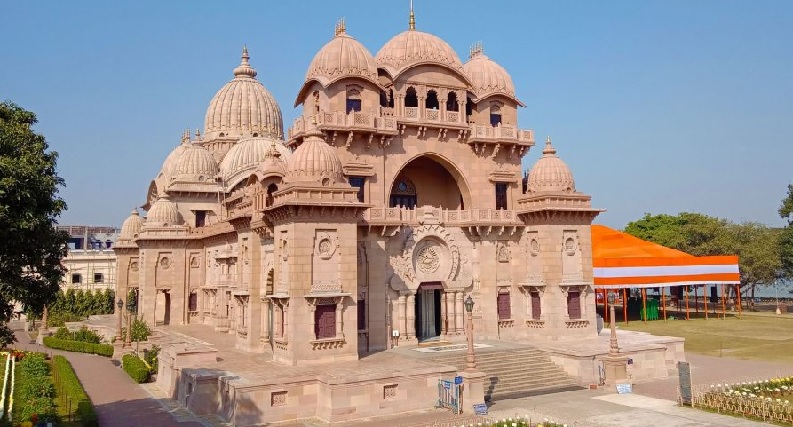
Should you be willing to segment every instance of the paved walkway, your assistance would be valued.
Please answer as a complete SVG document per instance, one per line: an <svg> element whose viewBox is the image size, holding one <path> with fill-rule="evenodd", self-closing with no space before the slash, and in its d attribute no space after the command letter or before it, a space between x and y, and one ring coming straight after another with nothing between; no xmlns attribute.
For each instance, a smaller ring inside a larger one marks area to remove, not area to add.
<svg viewBox="0 0 793 427"><path fill-rule="evenodd" d="M159 401L153 398L146 389L133 382L127 374L109 358L101 356L52 350L31 342L30 336L19 327L15 332L18 341L17 348L64 355L69 360L95 407L101 427L205 427L214 425L209 421L198 419L186 412L164 407Z"/></svg>

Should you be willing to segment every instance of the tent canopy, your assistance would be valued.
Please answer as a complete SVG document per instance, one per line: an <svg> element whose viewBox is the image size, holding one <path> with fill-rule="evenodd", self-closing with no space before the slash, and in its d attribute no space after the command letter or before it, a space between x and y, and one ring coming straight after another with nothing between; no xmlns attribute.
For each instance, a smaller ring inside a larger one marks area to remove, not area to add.
<svg viewBox="0 0 793 427"><path fill-rule="evenodd" d="M611 289L630 287L644 288L702 284L740 284L740 274L737 256L712 256L696 257L683 252L646 241L602 225L591 225L592 237L594 280L596 288Z"/></svg>

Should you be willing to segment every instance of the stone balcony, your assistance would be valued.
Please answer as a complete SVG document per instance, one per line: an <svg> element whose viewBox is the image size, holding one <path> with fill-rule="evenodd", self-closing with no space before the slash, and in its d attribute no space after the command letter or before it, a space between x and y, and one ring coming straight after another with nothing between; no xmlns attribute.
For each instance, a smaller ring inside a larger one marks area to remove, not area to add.
<svg viewBox="0 0 793 427"><path fill-rule="evenodd" d="M342 111L332 112L323 111L315 116L318 129L329 134L329 143L336 144L346 141L347 147L352 141L355 134L369 135L367 146L376 141L382 145L387 145L393 136L404 133L407 127L416 127L420 137L426 137L427 129L436 129L440 138L452 138L471 144L479 154L489 145L497 152L502 145L510 146L512 151L523 155L529 147L534 146L534 135L533 130L520 129L511 125L502 125L494 126L469 123L468 117L457 111L449 111L419 107L403 107L401 114L398 108L382 107L366 112L354 112L346 113ZM296 119L288 132L288 145L296 144L302 138L309 127L312 116L301 116Z"/></svg>
<svg viewBox="0 0 793 427"><path fill-rule="evenodd" d="M364 211L360 222L367 225L418 225L426 221L429 217L446 226L476 226L480 225L491 226L514 226L523 224L514 210L480 209L454 210L428 207L409 209L401 207L389 208L372 207Z"/></svg>

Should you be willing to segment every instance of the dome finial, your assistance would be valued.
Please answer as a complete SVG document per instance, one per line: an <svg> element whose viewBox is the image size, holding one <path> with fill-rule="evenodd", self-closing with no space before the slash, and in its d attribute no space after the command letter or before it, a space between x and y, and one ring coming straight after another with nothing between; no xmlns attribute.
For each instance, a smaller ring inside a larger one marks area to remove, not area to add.
<svg viewBox="0 0 793 427"><path fill-rule="evenodd" d="M190 137L190 133L189 129L185 129L182 134L181 139L181 143L186 145L187 144L188 144Z"/></svg>
<svg viewBox="0 0 793 427"><path fill-rule="evenodd" d="M409 30L414 30L416 29L415 20L415 16L413 6L413 0L410 0L410 4L409 25Z"/></svg>
<svg viewBox="0 0 793 427"><path fill-rule="evenodd" d="M344 17L342 17L337 23L335 27L335 36L338 36L346 33L346 25Z"/></svg>
<svg viewBox="0 0 793 427"><path fill-rule="evenodd" d="M469 59L473 58L477 56L485 54L484 53L483 43L482 41L478 41L471 46L469 53Z"/></svg>
<svg viewBox="0 0 793 427"><path fill-rule="evenodd" d="M543 154L546 155L555 155L556 151L554 147L552 146L551 141L551 137L547 135L546 141L546 145L544 149L543 150Z"/></svg>
<svg viewBox="0 0 793 427"><path fill-rule="evenodd" d="M250 57L248 51L247 46L244 43L241 58L241 62L239 66L234 69L234 77L248 77L255 78L257 74L254 68L250 67L249 61Z"/></svg>

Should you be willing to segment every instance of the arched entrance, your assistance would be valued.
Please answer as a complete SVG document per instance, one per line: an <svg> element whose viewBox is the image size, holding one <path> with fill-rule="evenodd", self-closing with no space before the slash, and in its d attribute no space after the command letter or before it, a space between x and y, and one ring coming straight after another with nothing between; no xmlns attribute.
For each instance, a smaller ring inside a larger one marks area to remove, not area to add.
<svg viewBox="0 0 793 427"><path fill-rule="evenodd" d="M441 294L443 290L443 285L439 282L424 282L419 287L416 293L415 304L415 324L416 336L419 342L434 340L438 339L441 333Z"/></svg>
<svg viewBox="0 0 793 427"><path fill-rule="evenodd" d="M440 156L435 154L423 154L407 162L398 173L393 181L389 195L389 206L413 209L426 205L445 209L458 210L465 209L465 205L470 203L470 192L463 176L453 164Z"/></svg>

